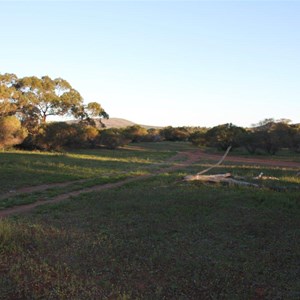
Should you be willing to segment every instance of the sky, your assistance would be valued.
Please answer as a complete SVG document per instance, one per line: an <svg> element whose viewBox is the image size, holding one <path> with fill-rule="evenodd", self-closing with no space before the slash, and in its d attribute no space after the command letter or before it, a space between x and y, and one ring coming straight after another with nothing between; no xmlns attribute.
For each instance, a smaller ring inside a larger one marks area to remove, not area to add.
<svg viewBox="0 0 300 300"><path fill-rule="evenodd" d="M213 1L143 0L127 1L11 1L0 1L1 38L0 47L0 73L15 73L18 77L47 75L53 78L62 77L80 92L86 103L93 101L99 102L111 117L124 118L140 124L162 126L201 126L210 127L226 123L247 127L266 118L286 118L300 124L300 1Z"/></svg>

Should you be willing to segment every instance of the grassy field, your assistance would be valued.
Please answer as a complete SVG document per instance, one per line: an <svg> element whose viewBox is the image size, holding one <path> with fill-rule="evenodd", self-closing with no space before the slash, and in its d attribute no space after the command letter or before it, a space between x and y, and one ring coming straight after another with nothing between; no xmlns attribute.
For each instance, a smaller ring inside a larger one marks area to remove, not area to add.
<svg viewBox="0 0 300 300"><path fill-rule="evenodd" d="M116 150L83 150L74 152L66 153L32 152L16 151L4 152L0 153L1 166L0 175L0 179L1 183L0 192L6 192L12 189L30 185L36 185L46 183L63 182L72 180L98 178L105 176L113 177L115 174L126 173L128 176L137 171L146 171L148 166L152 164L161 162L176 152L172 151L154 151L150 149L143 151L132 151L129 146L128 149Z"/></svg>
<svg viewBox="0 0 300 300"><path fill-rule="evenodd" d="M130 183L117 188L83 194L58 204L46 204L35 209L30 213L0 220L0 299L300 299L300 211L299 180L294 169L227 163L215 169L211 173L227 172L251 178L261 171L270 176L276 176L279 180L269 180L263 189L202 184L195 182L182 182L181 178L188 174L193 174L209 166L213 162L200 160L192 166ZM87 180L79 185L111 182L125 178L149 173L161 166L173 165L173 161L165 162L178 151L193 150L187 143L148 143L113 151L102 150L84 151L63 154L18 152L1 153L0 157L4 167L1 171L1 192L5 193L11 189L24 186L83 179ZM62 190L53 189L43 191L43 197L59 194ZM273 191L272 186L286 186L286 191ZM23 197L16 196L14 206Z"/></svg>

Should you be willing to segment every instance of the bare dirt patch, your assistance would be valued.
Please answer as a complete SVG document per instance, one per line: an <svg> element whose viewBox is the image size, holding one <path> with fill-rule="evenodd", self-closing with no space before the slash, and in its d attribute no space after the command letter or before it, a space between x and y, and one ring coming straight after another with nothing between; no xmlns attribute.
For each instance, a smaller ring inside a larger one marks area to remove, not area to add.
<svg viewBox="0 0 300 300"><path fill-rule="evenodd" d="M243 163L255 165L265 165L275 167L288 167L293 168L300 169L300 163L287 161L283 161L267 159L261 158L263 159L257 158L248 158L237 156L230 156L230 154L226 157L226 161ZM200 151L199 150L198 154L201 159L217 160L221 157L220 156L216 154L210 154Z"/></svg>

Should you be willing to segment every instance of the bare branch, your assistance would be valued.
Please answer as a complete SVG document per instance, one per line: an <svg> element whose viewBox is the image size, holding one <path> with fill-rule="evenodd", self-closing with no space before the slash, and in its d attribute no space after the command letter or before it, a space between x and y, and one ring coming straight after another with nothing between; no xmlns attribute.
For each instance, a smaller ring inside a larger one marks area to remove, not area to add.
<svg viewBox="0 0 300 300"><path fill-rule="evenodd" d="M209 171L219 165L222 164L223 160L224 161L232 147L233 146L229 146L226 151L222 158L221 158L219 162L218 162L214 165L196 174L197 175L201 175Z"/></svg>

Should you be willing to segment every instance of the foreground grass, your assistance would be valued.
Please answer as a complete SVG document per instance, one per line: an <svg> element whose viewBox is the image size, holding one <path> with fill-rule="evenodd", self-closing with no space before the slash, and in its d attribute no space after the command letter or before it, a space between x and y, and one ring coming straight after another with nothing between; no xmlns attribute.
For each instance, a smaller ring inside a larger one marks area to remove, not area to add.
<svg viewBox="0 0 300 300"><path fill-rule="evenodd" d="M85 194L59 204L42 206L27 215L13 217L0 221L0 299L296 299L300 298L299 272L300 250L300 220L299 177L295 177L295 170L287 168L275 168L227 163L214 169L211 173L228 172L251 179L262 171L269 176L276 176L279 180L270 180L264 183L266 188L258 189L199 184L195 182L185 183L179 180L185 175L195 173L210 165L212 161L199 161L198 163L179 172L167 173L112 190ZM59 189L54 189L23 196L11 197L3 205L13 205L57 195L64 192L121 179L138 173L143 174L157 168L152 165L162 163L178 151L194 149L184 143L139 144L115 151L79 151L65 154L15 153L1 153L6 170L10 168L14 186L59 180L63 181L85 178L85 182ZM2 169L1 187L5 191L8 181ZM280 192L269 189L273 186L287 186L287 191ZM31 174L30 181L17 174L27 174L26 170ZM38 171L39 176L32 176Z"/></svg>
<svg viewBox="0 0 300 300"><path fill-rule="evenodd" d="M88 179L81 182L76 181L74 182L70 182L67 186L63 187L56 187L58 186L53 187L49 186L46 190L39 191L26 193L18 193L15 195L12 193L6 194L0 198L0 210L16 206L29 204L34 203L38 201L47 201L51 202L52 199L59 195L71 192L80 190L98 185L104 185L102 184L112 183L123 180L128 177L128 174L119 174L121 175L108 176L104 176L100 178L92 179ZM129 173L133 176L135 173Z"/></svg>
<svg viewBox="0 0 300 300"><path fill-rule="evenodd" d="M41 200L50 200L60 194L78 190L96 185L116 182L128 178L148 174L164 166L168 166L173 163L165 161L180 151L190 150L195 148L187 143L176 143L164 142L162 143L148 143L132 144L121 149L113 150L100 149L90 150L79 150L71 152L61 153L16 151L9 151L0 153L1 166L0 173L0 210L19 205L29 204ZM44 184L50 185L41 191L35 191L24 193L19 193L18 189L24 187L38 186ZM51 186L56 183L67 183L68 185L63 187Z"/></svg>
<svg viewBox="0 0 300 300"><path fill-rule="evenodd" d="M195 171L196 166L179 172L163 174L137 183L128 184L118 189L86 194L60 204L43 206L36 209L29 215L11 218L0 222L0 299L296 299L300 297L299 274L300 242L299 193L292 191L281 193L265 189L261 190L180 182L180 178ZM249 171L241 168L238 173Z"/></svg>

